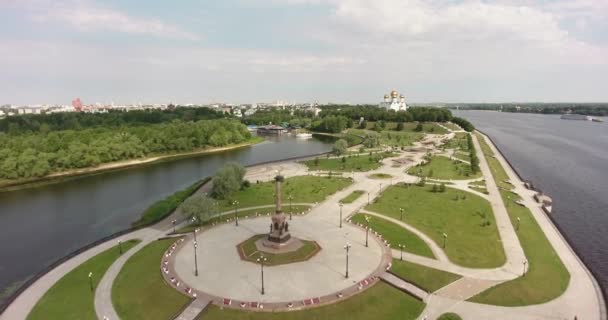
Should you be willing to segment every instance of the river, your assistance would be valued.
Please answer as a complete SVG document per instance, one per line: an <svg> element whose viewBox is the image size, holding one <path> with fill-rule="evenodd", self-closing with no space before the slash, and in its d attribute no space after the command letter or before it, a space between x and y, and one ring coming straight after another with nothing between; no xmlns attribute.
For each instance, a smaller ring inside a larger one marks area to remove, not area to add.
<svg viewBox="0 0 608 320"><path fill-rule="evenodd" d="M7 294L30 277L65 255L92 242L129 227L150 204L211 175L226 162L232 161L247 165L315 154L330 151L333 139L320 137L308 140L286 136L268 138L263 143L234 150L154 164L74 179L58 183L16 191L0 193L0 293L0 304Z"/></svg>
<svg viewBox="0 0 608 320"><path fill-rule="evenodd" d="M524 179L532 181L535 186L542 190L553 198L553 218L572 245L603 285L604 291L608 286L608 242L606 238L608 232L608 124L574 120L561 120L559 115L545 115L514 113L503 113L488 111L454 111L455 115L468 119L479 129L489 135Z"/></svg>

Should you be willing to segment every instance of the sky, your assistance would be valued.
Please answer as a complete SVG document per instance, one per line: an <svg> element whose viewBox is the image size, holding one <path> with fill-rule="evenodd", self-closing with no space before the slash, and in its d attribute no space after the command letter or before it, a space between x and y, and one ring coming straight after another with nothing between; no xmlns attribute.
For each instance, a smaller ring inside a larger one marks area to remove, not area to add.
<svg viewBox="0 0 608 320"><path fill-rule="evenodd" d="M223 0L214 1L108 0L0 0L0 104L68 104L77 96L85 103L206 103L221 102L242 103L282 101L301 102L378 103L386 93L394 89L405 95L408 102L608 102L608 0L504 0L488 1L446 0Z"/></svg>

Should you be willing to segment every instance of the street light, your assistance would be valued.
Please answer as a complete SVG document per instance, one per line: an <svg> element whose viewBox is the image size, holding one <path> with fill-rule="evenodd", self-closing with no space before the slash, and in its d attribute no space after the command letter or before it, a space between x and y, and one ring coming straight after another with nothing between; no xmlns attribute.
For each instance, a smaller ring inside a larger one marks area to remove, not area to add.
<svg viewBox="0 0 608 320"><path fill-rule="evenodd" d="M404 209L402 208L398 209L400 210L400 220L403 221L403 217Z"/></svg>
<svg viewBox="0 0 608 320"><path fill-rule="evenodd" d="M172 220L171 222L173 226L173 233L177 232L176 231L176 226L177 220L173 219L175 220Z"/></svg>
<svg viewBox="0 0 608 320"><path fill-rule="evenodd" d="M398 246L400 249L400 260L403 260L403 250L405 247L405 245L401 244L398 245Z"/></svg>
<svg viewBox="0 0 608 320"><path fill-rule="evenodd" d="M234 200L233 204L235 207L235 214L234 212L235 220L235 226L236 226L240 225L238 223L238 206L239 202L236 200Z"/></svg>
<svg viewBox="0 0 608 320"><path fill-rule="evenodd" d="M122 248L122 240L119 239L118 242L119 249L119 253L121 254L123 253Z"/></svg>
<svg viewBox="0 0 608 320"><path fill-rule="evenodd" d="M198 276L198 271L197 254L197 248L198 246L196 241L194 241L193 244L195 259L195 276Z"/></svg>
<svg viewBox="0 0 608 320"><path fill-rule="evenodd" d="M261 294L263 295L265 294L264 279L264 262L268 261L267 260L263 255L260 255L260 256L257 260L258 263L260 263L261 269L261 281L262 287Z"/></svg>
<svg viewBox="0 0 608 320"><path fill-rule="evenodd" d="M380 183L379 193L383 192L382 191L382 183Z"/></svg>
<svg viewBox="0 0 608 320"><path fill-rule="evenodd" d="M346 251L346 269L345 278L349 278L349 251L351 247L351 245L352 244L348 243L344 246L344 248Z"/></svg>
<svg viewBox="0 0 608 320"><path fill-rule="evenodd" d="M525 260L523 262L523 272L522 276L525 276L527 272L526 266L528 262L529 261Z"/></svg>
<svg viewBox="0 0 608 320"><path fill-rule="evenodd" d="M196 238L197 233L199 230L199 228L197 228L193 230L194 240L195 244L197 241L197 236Z"/></svg>
<svg viewBox="0 0 608 320"><path fill-rule="evenodd" d="M366 224L366 239L365 246L368 247L368 239L369 229L369 225L370 217L369 216L365 216Z"/></svg>
<svg viewBox="0 0 608 320"><path fill-rule="evenodd" d="M342 228L342 210L343 204L341 203L339 204L340 210L340 220L339 227Z"/></svg>
<svg viewBox="0 0 608 320"><path fill-rule="evenodd" d="M92 291L94 290L93 285L93 278L92 280L93 273L91 272L89 272L88 277L89 278L90 290Z"/></svg>
<svg viewBox="0 0 608 320"><path fill-rule="evenodd" d="M516 231L518 231L520 227L520 223L521 221L520 217L517 217L517 220Z"/></svg>
<svg viewBox="0 0 608 320"><path fill-rule="evenodd" d="M292 215L293 211L292 204L292 200L293 198L291 194L289 194L288 199L290 202L290 214L289 219L292 220Z"/></svg>
<svg viewBox="0 0 608 320"><path fill-rule="evenodd" d="M446 248L447 236L447 234L445 233L443 233L443 237L444 241L443 244L443 248Z"/></svg>
<svg viewBox="0 0 608 320"><path fill-rule="evenodd" d="M368 192L367 197L368 195L368 199L367 202L369 206L370 203L370 192Z"/></svg>

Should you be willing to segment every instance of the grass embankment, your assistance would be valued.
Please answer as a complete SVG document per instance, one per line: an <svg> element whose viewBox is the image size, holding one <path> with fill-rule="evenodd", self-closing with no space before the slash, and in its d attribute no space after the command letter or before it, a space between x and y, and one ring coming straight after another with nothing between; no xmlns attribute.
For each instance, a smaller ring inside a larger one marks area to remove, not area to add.
<svg viewBox="0 0 608 320"><path fill-rule="evenodd" d="M384 219L374 216L369 216L369 227L380 234L390 243L392 248L397 248L399 244L405 245L404 252L408 252L414 254L434 259L435 257L431 250L426 243L415 234L408 230L396 224ZM364 214L355 214L351 219L353 222L367 225Z"/></svg>
<svg viewBox="0 0 608 320"><path fill-rule="evenodd" d="M267 260L264 264L270 266L299 262L307 260L320 250L320 248L314 241L300 240L303 245L296 251L278 254L266 253L259 252L255 243L258 240L267 236L266 234L263 234L254 236L239 244L238 247L241 252L243 258L249 261L254 262L263 255Z"/></svg>
<svg viewBox="0 0 608 320"><path fill-rule="evenodd" d="M467 153L456 152L451 156L454 158L462 160L470 163L471 159L469 154Z"/></svg>
<svg viewBox="0 0 608 320"><path fill-rule="evenodd" d="M176 241L176 239L165 239L151 243L136 253L127 261L114 281L112 289L112 302L120 319L127 320L141 319L152 320L161 320L172 319L184 306L190 302L189 298L169 286L162 277L160 269L161 260L168 247Z"/></svg>
<svg viewBox="0 0 608 320"><path fill-rule="evenodd" d="M474 181L469 183L467 187L471 189L480 192L480 193L489 194L489 193L486 186L485 180L477 180L479 181Z"/></svg>
<svg viewBox="0 0 608 320"><path fill-rule="evenodd" d="M349 172L353 171L362 172L373 170L379 168L381 165L380 160L389 157L395 156L396 154L389 152L378 152L380 153L362 154L345 156L338 158L322 159L318 158L301 162L306 165L309 169L313 170L336 171Z"/></svg>
<svg viewBox="0 0 608 320"><path fill-rule="evenodd" d="M458 132L456 133L455 133L453 138L446 141L446 143L442 145L447 149L454 149L460 151L466 152L468 153L469 152L469 148L466 136L469 134L467 133L462 132Z"/></svg>
<svg viewBox="0 0 608 320"><path fill-rule="evenodd" d="M503 283L489 289L470 299L473 302L504 306L521 306L544 303L559 297L567 288L570 280L570 275L529 209L516 204L520 197L506 190L501 190L501 195L512 223L517 229L517 218L521 219L517 235L528 261L528 270L526 275ZM496 172L495 179L499 179L503 173L506 178L506 173L500 164L494 157L484 139L480 138L479 140L488 160L492 159L496 161L492 169L493 173ZM511 185L505 183L505 187ZM489 149L490 153L486 153Z"/></svg>
<svg viewBox="0 0 608 320"><path fill-rule="evenodd" d="M167 217L187 198L191 195L199 188L208 181L211 179L209 177L202 180L183 190L178 191L166 198L158 201L145 210L139 220L132 223L132 227L141 227L153 224Z"/></svg>
<svg viewBox="0 0 608 320"><path fill-rule="evenodd" d="M222 217L215 216L198 224L192 224L181 228L176 230L175 234L182 233L193 232L193 230L202 226L206 226L215 223L225 223L228 219L233 220L234 218L234 213L230 212L221 216ZM237 215L240 221L247 219L255 218L257 213L260 215L272 215L275 210L274 205L265 208L238 210ZM292 214L294 216L299 215L303 212L307 212L312 206L300 205L293 205L291 209L289 205L286 206L283 206L283 210L286 215Z"/></svg>
<svg viewBox="0 0 608 320"><path fill-rule="evenodd" d="M442 125L450 129L451 130L462 130L462 128L461 128L457 125L451 122L446 122L442 123Z"/></svg>
<svg viewBox="0 0 608 320"><path fill-rule="evenodd" d="M392 267L391 267L390 272L407 281L412 283L421 288L431 293L461 278L461 276L447 272L398 259L393 259Z"/></svg>
<svg viewBox="0 0 608 320"><path fill-rule="evenodd" d="M86 261L65 275L47 291L34 307L27 317L28 320L47 319L61 319L70 320L97 319L94 307L94 291L102 277L108 269L120 255L120 250L118 245L100 253ZM141 241L137 240L130 240L122 243L122 249L124 253ZM92 273L93 290L91 290L88 274Z"/></svg>
<svg viewBox="0 0 608 320"><path fill-rule="evenodd" d="M437 320L462 320L462 319L458 314L454 313L445 313L441 315L440 316Z"/></svg>
<svg viewBox="0 0 608 320"><path fill-rule="evenodd" d="M374 203L366 207L367 210L389 216L396 219L400 218L400 208L405 209L404 222L423 232L432 239L440 246L444 244L443 232L448 236L445 252L451 261L462 266L474 268L494 268L505 264L505 256L496 226L495 219L490 205L488 201L471 193L462 191L447 187L445 192L431 192L429 186L421 187L400 184L388 187Z"/></svg>
<svg viewBox="0 0 608 320"><path fill-rule="evenodd" d="M361 190L356 190L352 192L347 196L340 200L340 203L349 204L353 202L365 193L365 191Z"/></svg>
<svg viewBox="0 0 608 320"><path fill-rule="evenodd" d="M419 300L383 282L379 282L372 287L344 301L308 310L270 313L266 312L250 312L233 309L223 309L212 304L200 315L199 320L223 320L227 319L236 320L311 320L334 319L365 320L373 319L378 320L390 320L394 319L407 320L415 319L424 311L425 304Z"/></svg>
<svg viewBox="0 0 608 320"><path fill-rule="evenodd" d="M480 171L476 173L472 173L470 165L456 160L450 160L449 158L442 156L433 156L430 161L423 165L415 166L409 169L408 172L410 174L428 178L461 180L464 179L473 179L481 177L483 175Z"/></svg>
<svg viewBox="0 0 608 320"><path fill-rule="evenodd" d="M292 202L297 203L311 203L320 202L330 195L352 184L353 180L349 178L335 177L299 176L286 178L282 184L281 193L282 204L284 209L289 207L289 196L292 195ZM236 200L239 206L244 208L249 207L274 204L275 182L262 182L254 184L247 188L233 193L230 199L218 201L219 209L222 212L234 209L233 201Z"/></svg>
<svg viewBox="0 0 608 320"><path fill-rule="evenodd" d="M496 160L494 153L490 147L486 142L483 136L476 132L475 135L480 144L481 150L487 161L491 172L495 180L498 187L502 189L511 190L513 187L507 174L497 158Z"/></svg>
<svg viewBox="0 0 608 320"><path fill-rule="evenodd" d="M358 135L365 136L368 134L379 134L380 142L381 145L402 147L407 146L411 146L415 142L420 140L424 137L424 133L420 132L393 131L384 130L378 133L374 131L358 129L351 129L348 131Z"/></svg>

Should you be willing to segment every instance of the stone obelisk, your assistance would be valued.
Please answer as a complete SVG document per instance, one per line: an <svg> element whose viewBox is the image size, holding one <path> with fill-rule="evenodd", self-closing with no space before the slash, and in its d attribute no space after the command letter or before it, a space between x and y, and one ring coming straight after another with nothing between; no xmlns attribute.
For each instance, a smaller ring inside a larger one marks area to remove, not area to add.
<svg viewBox="0 0 608 320"><path fill-rule="evenodd" d="M281 203L281 184L285 178L279 174L275 177L275 212L271 218L271 225L270 232L268 236L266 244L274 247L278 247L285 244L289 241L291 237L289 231L289 226L285 215L282 210Z"/></svg>

